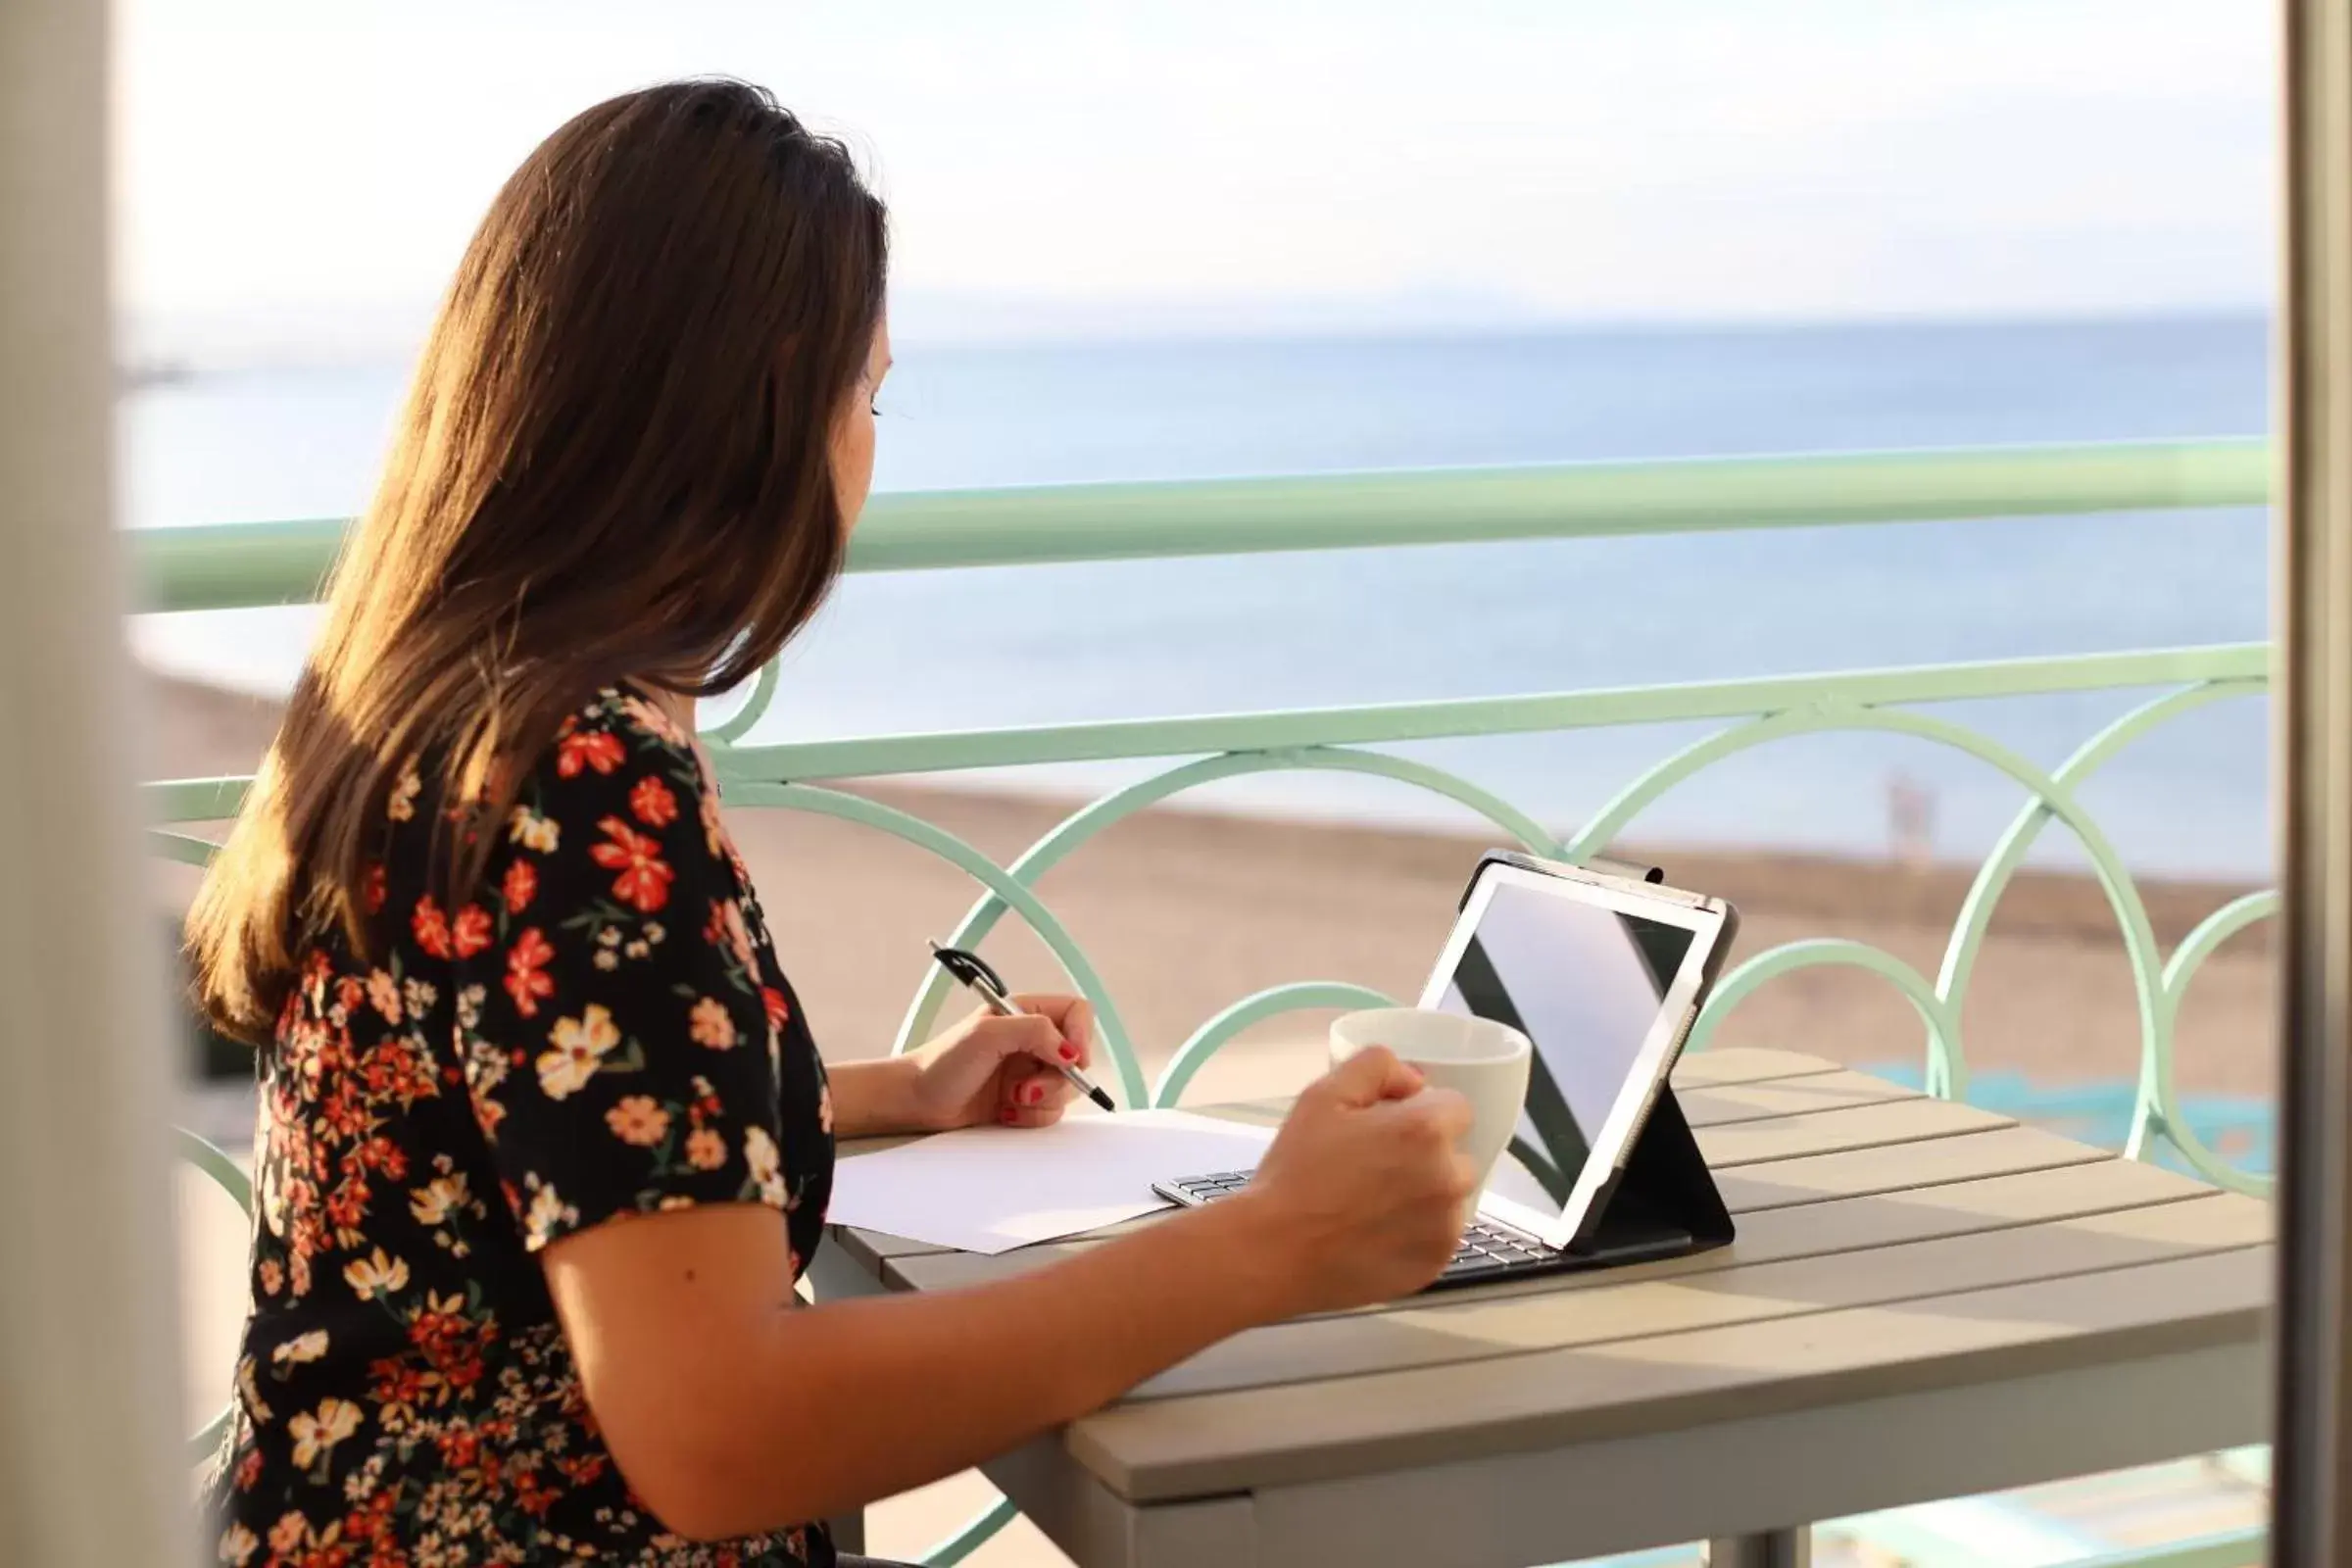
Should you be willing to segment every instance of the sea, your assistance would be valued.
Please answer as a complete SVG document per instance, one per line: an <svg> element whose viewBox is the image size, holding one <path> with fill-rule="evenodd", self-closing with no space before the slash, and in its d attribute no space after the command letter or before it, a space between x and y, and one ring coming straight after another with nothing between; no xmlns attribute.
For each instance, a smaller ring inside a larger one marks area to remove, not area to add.
<svg viewBox="0 0 2352 1568"><path fill-rule="evenodd" d="M1535 692L2263 639L2272 600L2265 512L2238 509L855 575L786 656L779 697L753 738L765 741ZM902 343L883 398L876 486L891 490L1995 444L2259 435L2269 427L2268 320L2251 313L2135 318L1624 327L1273 337ZM126 393L120 462L128 520L141 528L351 514L372 486L407 367L381 363L207 368ZM2016 785L1974 760L1903 737L1828 734L1744 753L1668 794L1633 826L1642 842L1886 855L1904 799L1927 803L1906 843L1953 860L1979 856L2022 804ZM2266 703L2248 698L2193 712L2118 757L2082 795L2128 862L2149 874L2259 881L2271 871ZM1647 765L1712 726L1659 725L1412 744L1396 750L1454 769L1566 834ZM141 616L136 647L162 667L241 688L282 691L298 667L317 616L306 609ZM1233 781L1198 798L1208 808L1409 824L1466 826L1461 808L1392 783L1310 773ZM2146 693L2016 698L1937 710L2051 765ZM957 783L1088 794L1149 770L1127 761L1004 771ZM2056 830L2038 853L2054 865L2080 861Z"/></svg>

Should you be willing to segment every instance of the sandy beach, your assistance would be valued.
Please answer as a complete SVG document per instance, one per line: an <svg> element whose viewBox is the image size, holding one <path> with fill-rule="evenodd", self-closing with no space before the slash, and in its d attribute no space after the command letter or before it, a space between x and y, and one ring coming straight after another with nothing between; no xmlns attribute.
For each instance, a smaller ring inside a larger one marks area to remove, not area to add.
<svg viewBox="0 0 2352 1568"><path fill-rule="evenodd" d="M1306 979L1350 981L1407 999L1417 993L1487 836L1244 818L1168 808L1123 822L1041 881L1039 893L1066 921L1108 984L1148 1073L1221 1007L1266 987ZM756 875L776 939L828 1057L844 1059L885 1052L924 969L923 939L950 929L973 899L962 874L893 839L824 817L739 809L730 821ZM2103 896L2087 877L2033 871L2018 878L1993 924L1963 1019L1969 1061L1978 1071L2015 1070L2047 1085L2132 1076L2139 1047L2129 973ZM1620 855L1662 866L1675 883L1730 898L1742 910L1741 956L1804 937L1845 936L1873 942L1934 976L1974 865L1910 869L1884 862L1631 845ZM1728 1020L1716 1043L1780 1045L1864 1065L1920 1060L1923 1031L1909 1004L1870 975L1815 969L1764 988ZM2213 957L2196 983L2181 1018L2178 1064L2187 1090L2264 1095L2273 1083L2273 986L2267 934L2258 927ZM189 1407L218 1407L241 1311L243 1247L230 1206L189 1181L184 1201ZM153 778L249 772L275 727L275 707L268 703L158 676L151 684L145 769ZM1050 828L1074 803L894 781L847 786L923 816L1005 861ZM1282 1092L1316 1070L1327 1014L1275 1019L1230 1047L1196 1082L1197 1101ZM926 1547L987 1499L967 1477L877 1509L872 1550L911 1554ZM2167 949L2240 886L2149 882L2140 889ZM1017 986L1052 987L1059 974L1040 943L1007 925L986 949ZM1017 1525L975 1561L1002 1565L1057 1560L1026 1525ZM159 863L155 894L166 911L184 905L194 873Z"/></svg>

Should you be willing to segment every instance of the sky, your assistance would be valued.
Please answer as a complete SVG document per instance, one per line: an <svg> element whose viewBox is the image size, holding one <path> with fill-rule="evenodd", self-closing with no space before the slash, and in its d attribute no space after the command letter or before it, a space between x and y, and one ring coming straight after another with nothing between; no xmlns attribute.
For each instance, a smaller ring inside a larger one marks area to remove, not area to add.
<svg viewBox="0 0 2352 1568"><path fill-rule="evenodd" d="M497 185L540 136L598 98L670 75L715 72L752 78L858 148L894 211L894 329L905 335L1250 326L2116 313L2262 306L2272 293L2276 8L2246 0L1233 0L1146 5L944 0L121 0L117 7L118 292L131 319L202 334L403 335L428 307Z"/></svg>

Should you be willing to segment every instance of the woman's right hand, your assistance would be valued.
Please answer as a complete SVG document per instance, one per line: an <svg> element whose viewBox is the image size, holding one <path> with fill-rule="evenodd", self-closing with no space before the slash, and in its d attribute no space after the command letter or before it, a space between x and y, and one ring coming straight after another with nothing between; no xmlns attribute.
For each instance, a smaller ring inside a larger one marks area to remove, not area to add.
<svg viewBox="0 0 2352 1568"><path fill-rule="evenodd" d="M1272 1232L1274 1255L1289 1260L1292 1313L1337 1310L1408 1296L1432 1282L1449 1259L1468 1222L1476 1195L1475 1172L1455 1145L1472 1121L1469 1102L1451 1091L1426 1089L1419 1073L1377 1046L1356 1054L1302 1093L1265 1154L1245 1195Z"/></svg>

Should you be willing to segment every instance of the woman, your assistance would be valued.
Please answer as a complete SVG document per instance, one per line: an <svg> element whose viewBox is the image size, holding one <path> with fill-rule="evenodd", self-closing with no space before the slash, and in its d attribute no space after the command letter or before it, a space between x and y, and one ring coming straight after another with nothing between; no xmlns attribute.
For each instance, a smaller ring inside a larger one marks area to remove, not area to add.
<svg viewBox="0 0 2352 1568"><path fill-rule="evenodd" d="M263 1051L261 1196L233 1426L211 1490L221 1560L241 1564L446 1564L579 1558L648 1564L832 1562L818 1519L948 1475L1090 1409L1220 1337L1281 1316L1387 1298L1432 1279L1457 1239L1469 1188L1451 1143L1467 1112L1379 1054L1307 1093L1245 1195L999 1286L795 1310L793 1285L819 1239L837 1137L1057 1119L1070 1093L1055 1065L1089 1060L1090 1012L1070 997L1026 997L1030 1017L971 1017L908 1056L824 1068L782 971L693 733L694 702L771 660L828 592L871 477L874 393L887 370L884 212L844 154L750 86L694 81L612 99L559 129L506 184L468 248L427 345L383 481L337 567L325 625L260 777L189 920L202 999L216 1023Z"/></svg>

